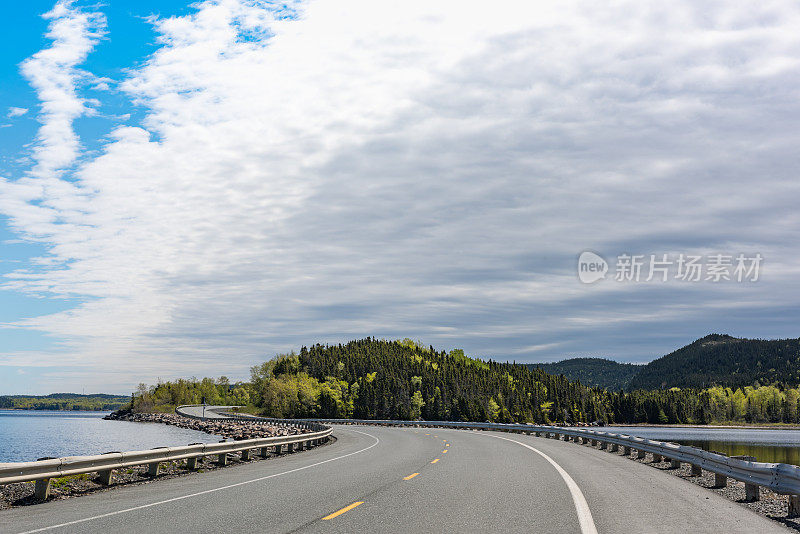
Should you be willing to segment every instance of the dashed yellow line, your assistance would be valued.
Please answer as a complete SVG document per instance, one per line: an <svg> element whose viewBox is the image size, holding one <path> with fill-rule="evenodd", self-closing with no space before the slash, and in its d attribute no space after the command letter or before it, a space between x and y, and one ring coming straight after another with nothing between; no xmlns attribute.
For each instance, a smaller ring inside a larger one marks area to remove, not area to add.
<svg viewBox="0 0 800 534"><path fill-rule="evenodd" d="M435 464L435 463L439 462L439 460L441 459L437 458L433 460L432 459L431 464Z"/></svg>
<svg viewBox="0 0 800 534"><path fill-rule="evenodd" d="M448 443L444 446L448 447L451 445Z"/></svg>
<svg viewBox="0 0 800 534"><path fill-rule="evenodd" d="M359 501L361 502L356 502L341 509L331 514L321 519L323 520L329 520L334 518L351 510L364 503L363 501Z"/></svg>
<svg viewBox="0 0 800 534"><path fill-rule="evenodd" d="M402 479L404 480L408 480L412 479L420 474L418 473L414 473L412 474L407 476Z"/></svg>
<svg viewBox="0 0 800 534"><path fill-rule="evenodd" d="M429 436L430 436L430 433L427 433L424 435Z"/></svg>
<svg viewBox="0 0 800 534"><path fill-rule="evenodd" d="M442 454L445 454L449 451L446 449L442 451Z"/></svg>

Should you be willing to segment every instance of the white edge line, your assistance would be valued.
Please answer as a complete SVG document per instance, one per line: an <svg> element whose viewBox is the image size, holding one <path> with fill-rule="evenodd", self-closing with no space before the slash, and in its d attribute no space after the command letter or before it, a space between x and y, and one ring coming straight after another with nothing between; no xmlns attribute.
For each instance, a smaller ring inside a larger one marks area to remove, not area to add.
<svg viewBox="0 0 800 534"><path fill-rule="evenodd" d="M552 465L560 475L566 484L571 494L577 514L582 534L597 534L597 530L590 510L587 502L583 494L577 484L567 472L556 462L551 457L539 450L531 446L509 438L488 434L487 436L512 442L529 449L540 455Z"/></svg>
<svg viewBox="0 0 800 534"><path fill-rule="evenodd" d="M332 458L294 469L228 485L147 504L72 521L22 532L18 534L30 534L47 531L112 516L148 508L190 498L204 495L236 487L258 482L272 478L293 473L352 456L361 453L370 449L377 445L380 441L377 437L367 433L355 430L350 429L348 430L374 438L376 442L365 448L337 457Z"/></svg>

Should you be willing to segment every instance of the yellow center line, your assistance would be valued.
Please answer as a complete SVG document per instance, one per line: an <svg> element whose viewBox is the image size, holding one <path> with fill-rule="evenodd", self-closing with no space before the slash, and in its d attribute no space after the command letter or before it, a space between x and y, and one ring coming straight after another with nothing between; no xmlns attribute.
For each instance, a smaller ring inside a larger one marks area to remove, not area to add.
<svg viewBox="0 0 800 534"><path fill-rule="evenodd" d="M446 449L441 452L444 454L445 454L449 451Z"/></svg>
<svg viewBox="0 0 800 534"><path fill-rule="evenodd" d="M439 462L439 460L441 459L438 458L434 459L432 462L431 460L431 464L435 464L435 463Z"/></svg>
<svg viewBox="0 0 800 534"><path fill-rule="evenodd" d="M323 520L329 520L334 518L364 503L363 501L359 501L361 502L356 502L341 509L329 515L321 519Z"/></svg>
<svg viewBox="0 0 800 534"><path fill-rule="evenodd" d="M408 480L412 479L420 474L418 473L414 473L412 474L407 476L402 479L404 480Z"/></svg>
<svg viewBox="0 0 800 534"><path fill-rule="evenodd" d="M424 435L429 436L430 436L430 433L427 433Z"/></svg>
<svg viewBox="0 0 800 534"><path fill-rule="evenodd" d="M450 446L450 445L449 443L444 446L448 447Z"/></svg>

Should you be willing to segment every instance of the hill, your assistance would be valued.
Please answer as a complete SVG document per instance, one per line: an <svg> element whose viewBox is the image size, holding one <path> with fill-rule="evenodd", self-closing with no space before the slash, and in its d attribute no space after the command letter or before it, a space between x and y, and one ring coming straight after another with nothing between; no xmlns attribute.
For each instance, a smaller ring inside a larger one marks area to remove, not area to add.
<svg viewBox="0 0 800 534"><path fill-rule="evenodd" d="M129 403L130 397L105 394L91 394L56 393L42 396L22 395L0 396L0 409L52 410L83 411L98 411L115 410Z"/></svg>
<svg viewBox="0 0 800 534"><path fill-rule="evenodd" d="M367 338L343 344L303 347L298 354L283 354L251 368L251 382L230 384L227 378L182 379L149 387L141 383L133 402L133 411L172 411L177 404L198 404L203 397L208 404L245 405L248 412L277 417L323 417L381 419L408 419L554 423L584 422L697 424L738 422L800 424L800 389L769 385L735 388L713 387L704 389L682 388L624 391L590 388L563 376L554 376L538 368L469 358L460 350L442 351L407 340L389 341ZM698 341L704 349L727 344L728 340L713 338ZM679 371L668 380L677 380L681 375Z"/></svg>
<svg viewBox="0 0 800 534"><path fill-rule="evenodd" d="M538 368L551 375L562 375L571 380L576 380L587 386L603 388L613 391L627 390L631 380L642 368L642 366L626 363L621 363L603 358L573 358L553 363L542 363L524 364L530 369Z"/></svg>
<svg viewBox="0 0 800 534"><path fill-rule="evenodd" d="M800 339L763 340L735 338L729 335L711 334L656 360L642 367L639 373L631 380L630 387L634 389L658 389L676 387L687 388L704 388L713 386L742 387L755 384L777 384L795 387L800 383Z"/></svg>

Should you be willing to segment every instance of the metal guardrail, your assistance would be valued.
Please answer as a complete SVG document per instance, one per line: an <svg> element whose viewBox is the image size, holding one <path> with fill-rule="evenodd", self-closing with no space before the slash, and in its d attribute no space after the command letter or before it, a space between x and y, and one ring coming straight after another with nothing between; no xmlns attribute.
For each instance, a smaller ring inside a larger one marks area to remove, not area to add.
<svg viewBox="0 0 800 534"><path fill-rule="evenodd" d="M141 465L148 465L150 475L157 476L160 463L186 459L188 468L192 470L197 468L197 460L209 456L218 456L218 463L224 465L227 461L227 454L240 452L243 460L249 459L252 449L259 449L262 457L268 456L268 448L273 448L276 453L281 454L285 445L287 452L292 452L296 446L299 451L328 441L333 429L317 422L305 421L296 421L293 426L313 431L308 433L233 441L225 441L218 443L197 444L175 447L164 447L148 450L110 453L86 456L73 456L54 459L47 459L30 462L0 463L0 486L17 482L36 481L35 496L42 501L49 495L49 479L78 474L97 472L102 483L107 485L111 483L114 470ZM274 424L285 426L292 420L275 420Z"/></svg>
<svg viewBox="0 0 800 534"><path fill-rule="evenodd" d="M675 468L682 462L693 465L693 474L698 474L704 469L717 475L717 486L724 486L728 477L745 483L748 500L759 500L758 487L765 487L779 494L790 495L790 514L792 505L800 507L800 466L778 463L767 463L732 457L687 446L624 434L619 434L586 428L562 427L541 425L437 421L362 420L348 419L303 419L334 424L361 424L395 426L434 427L498 431L541 435L575 441L599 443L603 449L611 445L613 453L621 446L639 452L641 458L645 452L672 461ZM800 508L794 511L800 513Z"/></svg>

